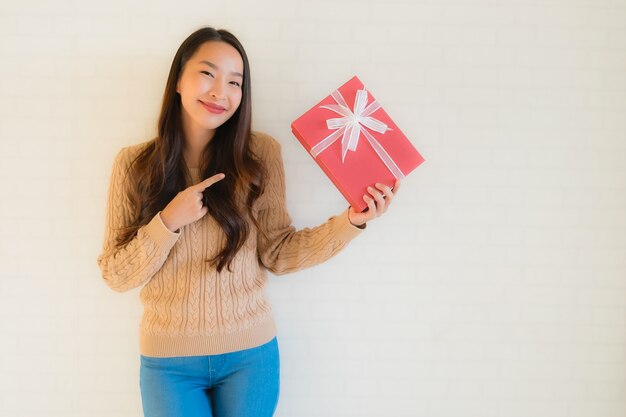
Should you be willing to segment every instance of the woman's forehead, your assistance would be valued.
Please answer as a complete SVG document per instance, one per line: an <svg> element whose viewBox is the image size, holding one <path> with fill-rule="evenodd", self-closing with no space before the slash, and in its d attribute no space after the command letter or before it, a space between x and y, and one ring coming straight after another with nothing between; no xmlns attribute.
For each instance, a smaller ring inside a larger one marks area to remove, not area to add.
<svg viewBox="0 0 626 417"><path fill-rule="evenodd" d="M241 75L243 72L243 59L237 50L232 46L224 42L218 41L210 41L201 45L191 59L195 65L209 66L216 70L239 73Z"/></svg>

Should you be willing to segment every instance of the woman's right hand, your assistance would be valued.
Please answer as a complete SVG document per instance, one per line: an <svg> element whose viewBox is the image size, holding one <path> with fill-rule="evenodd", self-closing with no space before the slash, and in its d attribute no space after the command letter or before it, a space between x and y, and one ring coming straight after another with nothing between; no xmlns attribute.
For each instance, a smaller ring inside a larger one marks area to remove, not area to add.
<svg viewBox="0 0 626 417"><path fill-rule="evenodd" d="M208 208L203 206L203 191L225 177L224 173L219 173L208 178L179 192L165 208L160 213L163 223L170 231L175 232L181 227L194 222L202 218L208 212Z"/></svg>

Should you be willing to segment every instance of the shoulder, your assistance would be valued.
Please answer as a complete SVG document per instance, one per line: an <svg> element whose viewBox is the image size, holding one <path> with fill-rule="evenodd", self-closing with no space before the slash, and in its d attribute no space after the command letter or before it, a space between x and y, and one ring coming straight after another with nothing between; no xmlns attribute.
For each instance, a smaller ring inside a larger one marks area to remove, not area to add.
<svg viewBox="0 0 626 417"><path fill-rule="evenodd" d="M114 161L114 165L119 168L127 169L131 164L141 153L143 151L155 142L155 138L147 141L136 144L123 147L118 151L115 157Z"/></svg>
<svg viewBox="0 0 626 417"><path fill-rule="evenodd" d="M263 159L272 159L280 156L281 150L281 146L279 142L274 138L270 135L262 132L253 131L251 135L250 144L250 148L254 154Z"/></svg>

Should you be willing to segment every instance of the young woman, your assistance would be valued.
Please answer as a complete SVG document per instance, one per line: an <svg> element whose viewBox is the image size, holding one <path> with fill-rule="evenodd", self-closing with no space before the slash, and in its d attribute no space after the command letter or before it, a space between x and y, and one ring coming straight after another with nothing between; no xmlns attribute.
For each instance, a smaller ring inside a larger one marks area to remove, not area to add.
<svg viewBox="0 0 626 417"><path fill-rule="evenodd" d="M173 60L166 85L156 139L121 149L115 158L110 182L103 249L97 260L105 282L115 291L123 292L143 285L139 296L145 308L140 327L140 384L145 417L248 416L273 416L279 395L279 359L275 325L266 295L267 269L279 275L319 264L336 254L365 228L366 222L384 213L398 190L377 184L364 196L369 208L361 213L349 208L316 227L296 231L285 208L285 184L280 145L268 135L251 131L251 92L249 63L242 45L230 32L206 27L194 32L182 43Z"/></svg>

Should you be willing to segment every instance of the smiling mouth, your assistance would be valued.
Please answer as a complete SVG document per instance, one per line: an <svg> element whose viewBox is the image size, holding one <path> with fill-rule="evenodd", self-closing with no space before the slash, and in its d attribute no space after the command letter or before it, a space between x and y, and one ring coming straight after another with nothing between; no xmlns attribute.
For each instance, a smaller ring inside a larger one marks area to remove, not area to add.
<svg viewBox="0 0 626 417"><path fill-rule="evenodd" d="M206 103L202 101L200 101L200 102L205 109L210 112L216 114L220 114L226 111L225 107L220 106L210 103Z"/></svg>

